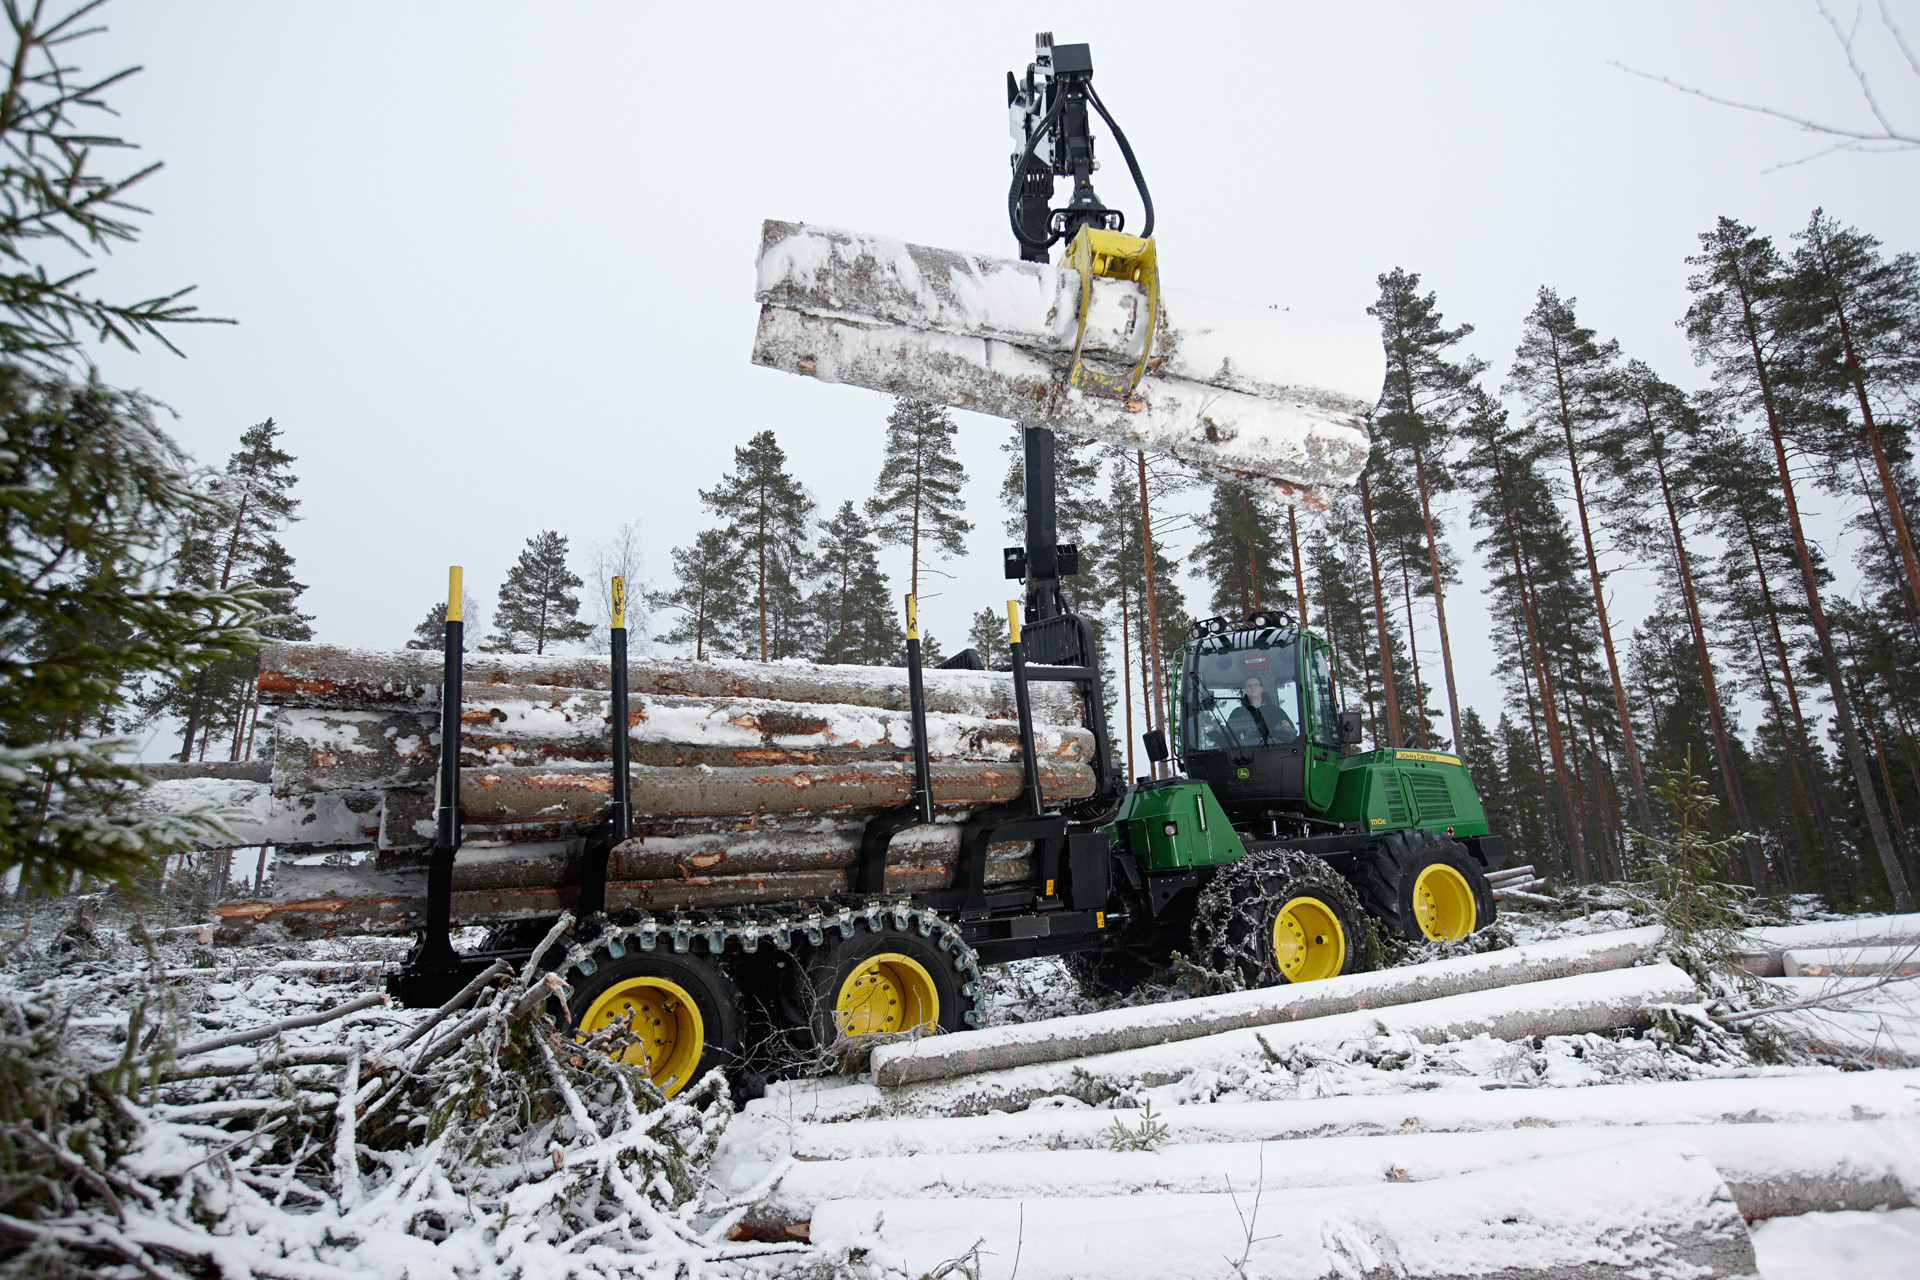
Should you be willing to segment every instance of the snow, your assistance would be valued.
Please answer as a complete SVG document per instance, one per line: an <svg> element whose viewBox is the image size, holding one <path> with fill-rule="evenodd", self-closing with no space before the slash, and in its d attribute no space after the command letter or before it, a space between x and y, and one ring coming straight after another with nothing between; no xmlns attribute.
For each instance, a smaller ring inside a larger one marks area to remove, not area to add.
<svg viewBox="0 0 1920 1280"><path fill-rule="evenodd" d="M1920 944L1901 946L1869 946L1796 949L1785 951L1782 956L1784 975L1790 977L1860 976L1886 974L1909 976L1920 974Z"/></svg>
<svg viewBox="0 0 1920 1280"><path fill-rule="evenodd" d="M1826 1212L1774 1219L1756 1226L1751 1235L1761 1274L1766 1280L1908 1280L1920 1273L1920 1208L1902 1208L1884 1212Z"/></svg>

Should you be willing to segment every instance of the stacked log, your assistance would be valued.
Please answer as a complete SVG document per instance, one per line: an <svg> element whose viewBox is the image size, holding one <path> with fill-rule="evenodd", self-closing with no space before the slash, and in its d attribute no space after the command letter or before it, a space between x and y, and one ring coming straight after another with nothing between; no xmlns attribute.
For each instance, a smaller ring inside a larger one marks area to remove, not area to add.
<svg viewBox="0 0 1920 1280"><path fill-rule="evenodd" d="M609 864L608 907L692 908L794 900L849 890L863 822L913 795L912 732L904 668L635 658L629 662L628 737L636 837L613 851ZM234 921L272 919L318 928L405 928L423 908L425 857L433 835L433 782L439 751L440 654L425 650L384 651L289 643L266 650L261 664L260 700L276 708L270 779L242 826L278 836L282 850L362 848L377 851L373 859L314 866L279 864L273 901L227 905L222 914ZM612 793L610 668L603 658L470 655L462 695L461 812L465 843L454 870L455 920L518 918L558 912L578 896L585 838L603 823ZM1002 672L926 671L928 749L937 822L899 833L891 849L885 887L902 892L950 887L957 866L959 820L979 806L1014 800L1024 787L1012 678ZM1093 741L1076 688L1039 681L1030 690L1042 793L1056 801L1091 795ZM1013 845L988 850L988 883L1030 879L1030 851ZM352 796L356 825L291 823L276 817L332 808Z"/></svg>

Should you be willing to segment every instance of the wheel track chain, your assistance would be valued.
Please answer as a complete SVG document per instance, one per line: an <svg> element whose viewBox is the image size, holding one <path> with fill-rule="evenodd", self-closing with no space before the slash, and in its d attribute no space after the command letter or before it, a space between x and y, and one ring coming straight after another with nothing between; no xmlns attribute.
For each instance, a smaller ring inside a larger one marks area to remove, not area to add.
<svg viewBox="0 0 1920 1280"><path fill-rule="evenodd" d="M961 992L972 1002L964 1017L969 1027L978 1025L985 988L977 955L955 926L937 913L905 899L884 899L855 904L810 901L791 908L759 908L749 913L674 913L661 917L642 911L628 924L610 924L590 940L571 942L563 960L555 967L570 1002L578 978L588 977L598 969L597 952L619 960L633 947L647 953L667 944L675 954L689 953L695 940L703 941L708 955L723 956L731 945L744 954L755 954L763 941L790 953L799 939L816 948L824 944L831 930L849 939L863 923L871 933L880 934L888 922L902 932L912 930L948 953L962 977Z"/></svg>
<svg viewBox="0 0 1920 1280"><path fill-rule="evenodd" d="M1290 849L1275 849L1252 853L1216 875L1198 898L1191 928L1192 962L1227 987L1237 989L1250 985L1250 975L1258 975L1268 983L1277 978L1265 922L1259 910L1264 894L1258 881L1269 875L1300 876L1325 882L1327 893L1353 895L1342 878L1320 858ZM1365 918L1356 899L1352 905Z"/></svg>

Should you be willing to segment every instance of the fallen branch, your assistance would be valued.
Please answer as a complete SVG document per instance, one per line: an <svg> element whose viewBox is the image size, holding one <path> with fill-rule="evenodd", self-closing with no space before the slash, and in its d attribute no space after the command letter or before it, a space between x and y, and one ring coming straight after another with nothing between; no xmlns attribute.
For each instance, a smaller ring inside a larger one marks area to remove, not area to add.
<svg viewBox="0 0 1920 1280"><path fill-rule="evenodd" d="M1889 973L1874 981L1843 991L1827 993L1796 1002L1753 1009L1722 1015L1708 1015L1713 1022L1722 1025L1731 1025L1774 1014L1788 1013L1811 1008L1835 1008L1838 1001L1875 990L1897 982L1915 981L1920 975Z"/></svg>
<svg viewBox="0 0 1920 1280"><path fill-rule="evenodd" d="M382 1050L378 1056L382 1058L405 1049L420 1040L437 1025L462 1007L499 974L512 972L512 967L506 960L498 960L477 976L431 1015L412 1028L406 1035Z"/></svg>
<svg viewBox="0 0 1920 1280"><path fill-rule="evenodd" d="M377 992L315 1014L300 1016L176 1049L172 1055L176 1058L189 1057L219 1049L251 1043L278 1035L288 1030L320 1025L368 1008L389 1004L389 996Z"/></svg>
<svg viewBox="0 0 1920 1280"><path fill-rule="evenodd" d="M570 930L576 920L573 913L568 910L562 912L542 941L534 948L523 969L528 987L532 986L537 980L540 962L547 951L559 937Z"/></svg>

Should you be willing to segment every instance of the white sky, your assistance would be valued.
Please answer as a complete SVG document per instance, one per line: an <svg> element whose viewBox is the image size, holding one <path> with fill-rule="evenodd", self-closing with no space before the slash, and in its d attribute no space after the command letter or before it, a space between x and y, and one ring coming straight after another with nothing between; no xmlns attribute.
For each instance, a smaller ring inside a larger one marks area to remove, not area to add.
<svg viewBox="0 0 1920 1280"><path fill-rule="evenodd" d="M1008 170L1004 72L1025 69L1036 28L1093 45L1097 86L1129 134L1156 197L1162 279L1169 285L1331 318L1361 318L1385 269L1417 270L1500 380L1539 284L1578 298L1582 319L1683 386L1701 384L1678 330L1693 238L1725 212L1785 239L1817 204L1903 250L1914 248L1920 155L1838 156L1768 172L1820 145L1785 125L1700 102L1612 67L1616 61L1744 99L1861 125L1867 113L1816 8L1798 0L1593 5L1358 3L1206 5L643 5L631 3L121 3L103 11L111 33L75 47L88 69L147 68L112 96L125 134L167 167L141 191L154 216L100 275L109 297L197 283L202 307L242 323L181 334L188 356L105 357L109 380L145 388L179 413L174 432L203 462L221 464L245 426L272 415L297 456L304 518L288 535L321 639L396 646L443 591L449 562L487 604L527 536L550 527L571 537L582 573L590 546L630 519L643 521L649 576L665 578L669 549L709 523L693 491L714 483L750 434L773 427L823 514L870 491L888 398L751 367L753 261L763 217L795 218L1015 256L1004 213ZM924 615L951 651L974 609L1000 602L1002 423L963 414L972 552ZM1465 703L1495 709L1477 569L1450 600ZM1890 108L1920 127L1920 95L1882 35L1865 46ZM1102 195L1133 208L1118 149L1103 145ZM1645 595L1630 570L1616 577L1622 643ZM1920 40L1920 3L1898 0L1892 12ZM1455 542L1475 562L1462 520Z"/></svg>

